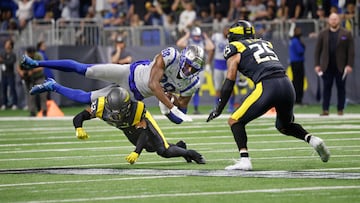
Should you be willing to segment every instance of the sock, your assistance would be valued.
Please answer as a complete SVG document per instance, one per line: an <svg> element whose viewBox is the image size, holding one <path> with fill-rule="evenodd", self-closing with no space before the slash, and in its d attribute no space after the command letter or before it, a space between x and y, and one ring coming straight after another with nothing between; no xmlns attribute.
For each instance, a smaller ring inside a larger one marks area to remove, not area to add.
<svg viewBox="0 0 360 203"><path fill-rule="evenodd" d="M39 67L46 67L52 69L54 69L66 72L74 72L78 73L84 76L88 67L92 66L92 64L86 64L80 63L76 61L72 60L45 60L43 61L38 61L39 65Z"/></svg>
<svg viewBox="0 0 360 203"><path fill-rule="evenodd" d="M73 89L65 87L57 83L55 84L54 85L54 91L64 96L73 101L86 104L91 104L91 92L86 92L82 90L77 89Z"/></svg>
<svg viewBox="0 0 360 203"><path fill-rule="evenodd" d="M249 155L247 150L240 150L240 158L247 157L249 157Z"/></svg>
<svg viewBox="0 0 360 203"><path fill-rule="evenodd" d="M196 111L197 109L198 108L200 99L199 94L199 90L197 90L193 96L193 104Z"/></svg>
<svg viewBox="0 0 360 203"><path fill-rule="evenodd" d="M312 135L309 134L305 135L304 141L305 140L308 144L310 142L311 136Z"/></svg>

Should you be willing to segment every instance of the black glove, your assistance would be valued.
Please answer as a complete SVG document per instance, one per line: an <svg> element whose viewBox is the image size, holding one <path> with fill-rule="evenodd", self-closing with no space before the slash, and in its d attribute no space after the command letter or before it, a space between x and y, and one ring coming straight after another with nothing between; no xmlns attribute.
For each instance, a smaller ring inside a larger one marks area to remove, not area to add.
<svg viewBox="0 0 360 203"><path fill-rule="evenodd" d="M208 122L214 119L220 115L222 113L220 112L216 109L212 111L209 115L206 121L207 122Z"/></svg>

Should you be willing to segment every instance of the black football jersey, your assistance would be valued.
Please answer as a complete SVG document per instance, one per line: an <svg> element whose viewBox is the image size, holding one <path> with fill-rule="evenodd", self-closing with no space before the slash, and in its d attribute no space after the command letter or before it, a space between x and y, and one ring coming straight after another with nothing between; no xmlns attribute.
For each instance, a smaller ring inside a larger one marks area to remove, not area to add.
<svg viewBox="0 0 360 203"><path fill-rule="evenodd" d="M242 57L238 66L238 70L253 81L255 83L257 83L268 76L276 73L285 72L285 70L283 66L280 62L278 57L274 51L271 42L260 39L246 39L248 40L235 41L230 43L225 47L224 52L224 58L227 59L235 54L240 53Z"/></svg>

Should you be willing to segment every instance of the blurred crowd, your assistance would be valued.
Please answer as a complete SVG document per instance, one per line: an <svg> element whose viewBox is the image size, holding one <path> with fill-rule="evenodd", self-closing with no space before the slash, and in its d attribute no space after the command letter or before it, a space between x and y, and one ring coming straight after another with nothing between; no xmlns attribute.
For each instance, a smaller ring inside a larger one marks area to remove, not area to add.
<svg viewBox="0 0 360 203"><path fill-rule="evenodd" d="M340 13L343 19L355 19L356 0L8 0L4 1L0 1L0 31L23 30L31 20L62 20L82 18L98 19L102 20L105 27L153 25L161 25L165 27L172 27L180 33L195 23L227 23L235 20L242 19L253 21L270 21L276 19L284 20L293 19L320 19L325 18L332 12Z"/></svg>

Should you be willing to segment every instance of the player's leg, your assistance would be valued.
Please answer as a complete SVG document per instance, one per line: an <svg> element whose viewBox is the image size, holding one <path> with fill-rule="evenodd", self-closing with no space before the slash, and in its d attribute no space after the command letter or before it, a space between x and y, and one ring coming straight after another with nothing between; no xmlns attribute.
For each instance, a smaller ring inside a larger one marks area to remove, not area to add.
<svg viewBox="0 0 360 203"><path fill-rule="evenodd" d="M50 78L47 80L42 84L36 85L30 90L30 94L33 95L39 94L43 92L47 92L52 91L64 96L69 99L73 101L86 104L90 104L91 102L92 101L101 96L106 96L110 89L117 85L114 85L116 84L107 86L101 89L89 92L87 92L83 90L66 87L58 83L53 79Z"/></svg>
<svg viewBox="0 0 360 203"><path fill-rule="evenodd" d="M40 60L38 61L31 58L25 55L23 55L23 57L20 63L21 66L26 69L32 69L38 67L46 67L48 68L66 72L75 72L84 75L88 67L92 66L92 64L86 64L80 63L74 60L65 59L61 60Z"/></svg>
<svg viewBox="0 0 360 203"><path fill-rule="evenodd" d="M293 107L295 100L295 94L293 86L291 82L288 78L284 77L285 78L278 79L280 84L272 89L277 90L273 92L275 100L275 106L277 114L276 121L276 128L282 133L286 135L292 136L299 139L309 143L317 152L321 158L323 162L327 162L330 156L330 153L322 139L312 135L307 131L299 124L294 122Z"/></svg>
<svg viewBox="0 0 360 203"><path fill-rule="evenodd" d="M252 165L251 163L247 145L247 133L245 128L246 124L255 119L259 117L265 113L271 108L271 104L269 100L269 95L265 93L262 82L261 82L256 85L254 91L250 92L248 96L243 98L242 104L237 108L231 116L229 120L229 124L239 151L240 159L233 165L228 166L224 169L229 170L252 170Z"/></svg>
<svg viewBox="0 0 360 203"><path fill-rule="evenodd" d="M187 150L186 148L186 144L182 146L182 143L178 142L178 145L170 144L167 141L158 125L149 112L148 113L147 111L146 116L147 127L149 131L149 142L150 140L152 146L154 146L158 155L163 157L166 158L178 157L182 157L188 162L192 160L199 164L205 164L205 160L202 155L197 152L194 150Z"/></svg>

